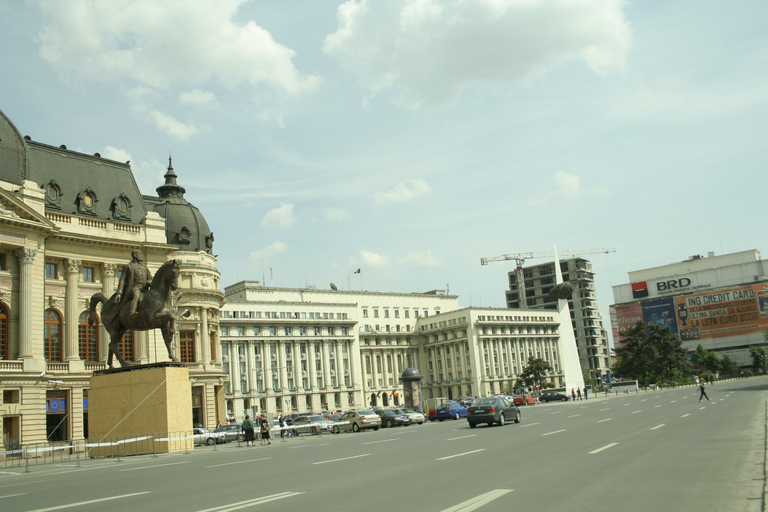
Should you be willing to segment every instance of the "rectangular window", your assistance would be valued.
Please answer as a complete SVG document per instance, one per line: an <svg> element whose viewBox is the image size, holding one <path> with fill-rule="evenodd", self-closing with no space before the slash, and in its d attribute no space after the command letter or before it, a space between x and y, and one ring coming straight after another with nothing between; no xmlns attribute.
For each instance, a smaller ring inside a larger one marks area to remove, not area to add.
<svg viewBox="0 0 768 512"><path fill-rule="evenodd" d="M195 331L193 330L180 331L179 348L181 362L191 363L196 362L194 349L195 341Z"/></svg>
<svg viewBox="0 0 768 512"><path fill-rule="evenodd" d="M379 313L378 309L374 309L373 311L374 315L373 314L374 318L378 318L379 317Z"/></svg>
<svg viewBox="0 0 768 512"><path fill-rule="evenodd" d="M292 328L290 327L285 327L284 329L284 333L286 336L290 336L292 333Z"/></svg>
<svg viewBox="0 0 768 512"><path fill-rule="evenodd" d="M334 327L328 327L328 335L334 335L335 331L334 332Z"/></svg>
<svg viewBox="0 0 768 512"><path fill-rule="evenodd" d="M94 277L93 268L91 267L83 267L82 270L82 274L83 282L94 282Z"/></svg>
<svg viewBox="0 0 768 512"><path fill-rule="evenodd" d="M341 335L347 335L347 327L341 327L340 330Z"/></svg>
<svg viewBox="0 0 768 512"><path fill-rule="evenodd" d="M244 336L245 334L245 328L243 327L237 327L237 335L240 336Z"/></svg>
<svg viewBox="0 0 768 512"><path fill-rule="evenodd" d="M224 326L220 327L221 336L227 336L229 335L228 328L229 327Z"/></svg>
<svg viewBox="0 0 768 512"><path fill-rule="evenodd" d="M56 264L46 262L45 265L45 278L48 279L57 279L57 268Z"/></svg>

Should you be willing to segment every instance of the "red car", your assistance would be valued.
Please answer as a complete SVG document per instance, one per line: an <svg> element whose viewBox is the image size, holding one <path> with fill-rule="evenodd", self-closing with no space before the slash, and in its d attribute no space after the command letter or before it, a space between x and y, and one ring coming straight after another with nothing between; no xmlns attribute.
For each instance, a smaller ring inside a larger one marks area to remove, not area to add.
<svg viewBox="0 0 768 512"><path fill-rule="evenodd" d="M529 394L517 394L519 395L514 395L513 400L513 404L517 406L524 405L535 405L536 401L537 401L536 397Z"/></svg>

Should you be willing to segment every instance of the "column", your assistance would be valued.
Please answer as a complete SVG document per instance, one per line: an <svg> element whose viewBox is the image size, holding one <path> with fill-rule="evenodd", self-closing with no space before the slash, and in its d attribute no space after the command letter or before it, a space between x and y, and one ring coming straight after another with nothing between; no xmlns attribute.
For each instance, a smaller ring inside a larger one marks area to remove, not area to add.
<svg viewBox="0 0 768 512"><path fill-rule="evenodd" d="M20 265L19 292L19 309L18 313L19 323L19 359L33 359L32 348L31 334L32 328L32 293L31 289L32 279L32 264L38 249L27 248L24 248L14 251Z"/></svg>
<svg viewBox="0 0 768 512"><path fill-rule="evenodd" d="M114 282L117 265L113 263L101 263L102 283L102 293L108 298L110 298L114 292L115 286L115 282ZM109 351L108 346L111 340L107 331L100 319L99 320L99 350L100 360L106 362L107 360Z"/></svg>
<svg viewBox="0 0 768 512"><path fill-rule="evenodd" d="M148 350L149 344L149 335L150 331L133 331L134 337L134 357L136 361L145 364L149 362ZM158 359L169 360L164 341L159 330L152 330L153 335L157 341L156 353L155 354L156 362ZM174 350L178 350L177 346Z"/></svg>
<svg viewBox="0 0 768 512"><path fill-rule="evenodd" d="M201 326L200 330L201 346L201 355L200 359L204 365L209 365L212 360L210 336L208 324L208 308L202 307L200 309Z"/></svg>
<svg viewBox="0 0 768 512"><path fill-rule="evenodd" d="M330 360L327 341L323 341L321 344L322 364L323 378L323 387L327 390L332 390L330 375Z"/></svg>
<svg viewBox="0 0 768 512"><path fill-rule="evenodd" d="M66 282L65 311L64 315L65 323L64 352L64 361L79 361L79 355L78 322L79 317L78 296L78 290L79 274L83 263L78 260L68 259L64 261L66 272Z"/></svg>

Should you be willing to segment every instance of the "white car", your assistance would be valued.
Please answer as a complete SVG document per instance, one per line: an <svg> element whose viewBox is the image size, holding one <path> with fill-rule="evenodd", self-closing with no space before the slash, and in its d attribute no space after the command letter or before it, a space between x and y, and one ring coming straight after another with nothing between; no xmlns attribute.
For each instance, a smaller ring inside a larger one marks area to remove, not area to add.
<svg viewBox="0 0 768 512"><path fill-rule="evenodd" d="M203 428L194 428L192 438L193 436L193 442L195 446L200 445L212 445L218 443L224 443L225 441L220 432L212 432L207 429Z"/></svg>
<svg viewBox="0 0 768 512"><path fill-rule="evenodd" d="M426 420L426 416L422 413L410 408L396 408L395 411L403 415L407 416L410 420L410 424L423 424Z"/></svg>

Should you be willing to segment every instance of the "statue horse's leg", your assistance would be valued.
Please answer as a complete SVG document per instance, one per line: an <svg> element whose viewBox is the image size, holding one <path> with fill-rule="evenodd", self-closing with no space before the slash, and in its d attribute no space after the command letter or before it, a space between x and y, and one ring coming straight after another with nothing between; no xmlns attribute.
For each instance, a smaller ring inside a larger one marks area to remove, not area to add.
<svg viewBox="0 0 768 512"><path fill-rule="evenodd" d="M172 317L171 320L162 326L161 329L162 334L168 353L169 358L174 362L180 362L179 358L174 355L173 348L173 342L175 331L175 322Z"/></svg>
<svg viewBox="0 0 768 512"><path fill-rule="evenodd" d="M113 355L118 361L121 367L127 367L132 365L125 360L121 353L119 344L126 330L123 326L118 326L115 330L110 332L109 354L108 361L108 366L112 368L112 361Z"/></svg>

